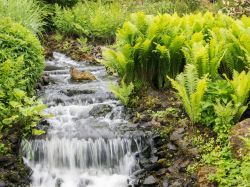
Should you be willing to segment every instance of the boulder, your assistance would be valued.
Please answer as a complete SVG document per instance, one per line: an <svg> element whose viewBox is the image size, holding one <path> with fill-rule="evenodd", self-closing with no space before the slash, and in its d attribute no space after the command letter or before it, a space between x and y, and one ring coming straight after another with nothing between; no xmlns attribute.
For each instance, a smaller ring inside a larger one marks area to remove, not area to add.
<svg viewBox="0 0 250 187"><path fill-rule="evenodd" d="M157 182L157 180L151 175L152 176L148 176L145 180L144 179L143 186L152 187L156 186Z"/></svg>
<svg viewBox="0 0 250 187"><path fill-rule="evenodd" d="M96 80L96 78L91 72L87 71L83 71L83 72L75 68L71 67L70 72L71 78L76 81L91 80Z"/></svg>
<svg viewBox="0 0 250 187"><path fill-rule="evenodd" d="M229 132L230 137L229 139L232 151L232 152L237 159L241 159L245 154L249 153L249 149L246 146L245 141L241 138L250 138L250 118L247 119L238 123L231 129L230 134Z"/></svg>
<svg viewBox="0 0 250 187"><path fill-rule="evenodd" d="M198 174L198 180L197 178L198 182L198 186L201 187L215 187L215 185L209 181L209 174L213 174L216 173L216 168L214 167L205 166L200 168L199 167Z"/></svg>
<svg viewBox="0 0 250 187"><path fill-rule="evenodd" d="M110 105L104 104L100 104L102 105L97 105L92 108L89 113L89 115L90 115L96 118L99 117L103 117L107 115L108 113L112 111L112 107Z"/></svg>

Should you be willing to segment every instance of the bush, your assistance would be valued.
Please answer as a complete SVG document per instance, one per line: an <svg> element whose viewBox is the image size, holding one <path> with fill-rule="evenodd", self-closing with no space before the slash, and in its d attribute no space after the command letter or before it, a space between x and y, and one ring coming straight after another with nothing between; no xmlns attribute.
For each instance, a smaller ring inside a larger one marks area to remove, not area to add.
<svg viewBox="0 0 250 187"><path fill-rule="evenodd" d="M34 0L0 0L0 18L9 17L15 21L16 21L20 23L31 31L35 34L39 33L40 34L43 30L44 23L43 18L45 14L44 8L40 7L36 1Z"/></svg>
<svg viewBox="0 0 250 187"><path fill-rule="evenodd" d="M10 129L14 129L22 134L22 136L27 136L31 134L38 134L43 133L35 128L36 125L43 116L42 112L45 107L41 101L37 101L33 95L34 91L34 84L42 73L44 65L43 49L37 38L28 30L19 24L8 18L0 19L0 73L1 71L0 81L0 138L2 133L8 133ZM2 148L0 143L0 153Z"/></svg>
<svg viewBox="0 0 250 187"><path fill-rule="evenodd" d="M118 3L104 4L100 1L96 2L89 2L85 1L84 3L79 3L71 9L67 9L56 6L55 11L54 23L58 31L66 35L72 35L85 36L91 39L95 39L110 40L114 38L116 29L121 26L126 16L126 8L122 7Z"/></svg>
<svg viewBox="0 0 250 187"><path fill-rule="evenodd" d="M23 56L23 63L22 68L25 69L25 76L27 79L26 85L22 87L24 91L28 91L29 96L33 93L33 87L35 82L41 74L43 70L44 66L44 62L43 49L38 39L29 31L25 28L19 24L14 22L8 18L0 19L0 64L8 60L17 61L15 62L18 63L20 62L16 60L21 56Z"/></svg>
<svg viewBox="0 0 250 187"><path fill-rule="evenodd" d="M24 91L29 81L29 77L27 77L27 73L29 68L25 68L24 60L23 56L21 56L15 60L8 60L0 64L0 70L1 74L0 81L0 111L1 109L0 118L0 134L5 131L5 132L15 126L21 131L23 136L27 136L31 133L35 134L40 133L38 130L34 129L36 125L40 120L42 116L41 113L45 107L41 101L36 101L35 97L29 97L27 93Z"/></svg>

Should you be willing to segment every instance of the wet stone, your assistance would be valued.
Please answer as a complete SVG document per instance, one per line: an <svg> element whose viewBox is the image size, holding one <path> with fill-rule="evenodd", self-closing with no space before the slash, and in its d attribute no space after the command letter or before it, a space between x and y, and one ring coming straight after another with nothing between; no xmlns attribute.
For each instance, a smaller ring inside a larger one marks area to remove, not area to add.
<svg viewBox="0 0 250 187"><path fill-rule="evenodd" d="M89 94L93 94L96 92L93 90L66 90L61 92L69 97L71 97L75 95Z"/></svg>
<svg viewBox="0 0 250 187"><path fill-rule="evenodd" d="M156 185L157 181L152 175L148 177L144 180L143 185L143 186L152 187Z"/></svg>
<svg viewBox="0 0 250 187"><path fill-rule="evenodd" d="M99 117L103 117L107 115L108 113L112 111L112 107L110 105L104 104L100 104L102 105L97 105L93 107L89 113L89 115L90 115L96 118Z"/></svg>

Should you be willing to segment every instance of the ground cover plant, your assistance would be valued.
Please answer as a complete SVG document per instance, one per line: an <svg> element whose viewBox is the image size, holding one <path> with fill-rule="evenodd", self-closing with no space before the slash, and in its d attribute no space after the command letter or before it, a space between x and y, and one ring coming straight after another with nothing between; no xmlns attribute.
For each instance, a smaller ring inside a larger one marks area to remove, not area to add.
<svg viewBox="0 0 250 187"><path fill-rule="evenodd" d="M45 9L41 6L39 6L39 3L35 0L7 0L9 1L4 0L0 0L0 18L8 17L14 20L15 21L20 23L31 31L35 34L40 34L43 30L43 26L45 25L45 21L43 19L46 13Z"/></svg>

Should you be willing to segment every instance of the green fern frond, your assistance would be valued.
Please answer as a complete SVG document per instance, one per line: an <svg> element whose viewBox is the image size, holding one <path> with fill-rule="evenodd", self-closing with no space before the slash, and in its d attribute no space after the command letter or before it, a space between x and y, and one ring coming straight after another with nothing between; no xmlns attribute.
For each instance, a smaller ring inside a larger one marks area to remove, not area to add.
<svg viewBox="0 0 250 187"><path fill-rule="evenodd" d="M185 68L184 72L178 75L176 79L176 80L169 78L173 87L173 88L177 90L177 93L181 99L184 107L192 122L197 123L195 122L199 122L201 113L201 105L205 92L207 85L207 76L206 76L201 79L199 79L197 70L196 69L194 65L190 64L189 64L185 66Z"/></svg>

